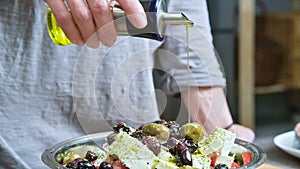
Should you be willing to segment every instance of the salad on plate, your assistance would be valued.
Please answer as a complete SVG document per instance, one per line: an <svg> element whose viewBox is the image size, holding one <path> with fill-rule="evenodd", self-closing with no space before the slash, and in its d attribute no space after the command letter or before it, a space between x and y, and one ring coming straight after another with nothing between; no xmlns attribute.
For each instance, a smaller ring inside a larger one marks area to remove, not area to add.
<svg viewBox="0 0 300 169"><path fill-rule="evenodd" d="M80 145L69 149L56 155L56 161L66 168L79 169L220 169L239 168L248 164L253 158L252 153L242 146L235 144L236 135L232 132L221 128L216 128L213 133L207 133L203 127L197 123L187 123L181 126L177 123L173 121L158 120L152 123L145 124L136 129L129 126L122 122L117 124L113 127L114 131L106 136L104 144L99 146L89 145Z"/></svg>

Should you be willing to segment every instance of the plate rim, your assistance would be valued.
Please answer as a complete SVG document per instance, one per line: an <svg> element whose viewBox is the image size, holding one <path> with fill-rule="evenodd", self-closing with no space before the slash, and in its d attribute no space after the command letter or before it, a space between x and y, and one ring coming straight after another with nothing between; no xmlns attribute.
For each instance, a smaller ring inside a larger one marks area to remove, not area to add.
<svg viewBox="0 0 300 169"><path fill-rule="evenodd" d="M295 157L300 158L300 149L298 149L288 146L284 145L280 143L279 139L282 139L284 137L295 137L294 132L295 132L294 130L290 130L290 131L285 132L277 135L274 137L273 142L276 146L285 152ZM294 155L293 153L299 154L297 155L299 156Z"/></svg>

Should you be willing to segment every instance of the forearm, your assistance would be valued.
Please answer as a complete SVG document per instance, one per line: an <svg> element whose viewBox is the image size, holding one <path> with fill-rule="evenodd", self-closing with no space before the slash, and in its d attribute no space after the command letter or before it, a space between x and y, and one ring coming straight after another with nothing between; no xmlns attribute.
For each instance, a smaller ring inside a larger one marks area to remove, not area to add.
<svg viewBox="0 0 300 169"><path fill-rule="evenodd" d="M181 92L181 96L184 103L191 117L191 121L196 122L204 126L208 132L213 131L216 127L220 127L224 128L228 126L233 123L232 117L230 113L224 92L222 87L201 87L197 88L190 88L190 94L186 91Z"/></svg>

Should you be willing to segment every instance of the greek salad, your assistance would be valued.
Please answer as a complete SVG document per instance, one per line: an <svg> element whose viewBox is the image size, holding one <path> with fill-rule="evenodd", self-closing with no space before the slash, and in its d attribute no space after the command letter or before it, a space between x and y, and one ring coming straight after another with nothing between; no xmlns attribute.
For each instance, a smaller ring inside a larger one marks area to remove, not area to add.
<svg viewBox="0 0 300 169"><path fill-rule="evenodd" d="M106 137L105 142L100 148L96 146L88 145L82 145L71 148L66 151L56 155L56 161L66 168L77 169L220 169L239 168L250 163L254 156L245 148L234 143L236 136L233 132L220 128L216 128L214 132L209 134L205 131L204 127L196 123L188 123L181 125L173 121L158 120L152 123L145 124L136 129L129 126L122 122L117 124L113 127L113 132Z"/></svg>

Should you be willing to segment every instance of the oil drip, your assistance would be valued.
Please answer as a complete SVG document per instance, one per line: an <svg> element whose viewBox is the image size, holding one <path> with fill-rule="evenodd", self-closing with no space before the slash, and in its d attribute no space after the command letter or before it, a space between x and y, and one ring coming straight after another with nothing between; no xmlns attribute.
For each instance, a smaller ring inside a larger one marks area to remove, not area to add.
<svg viewBox="0 0 300 169"><path fill-rule="evenodd" d="M188 81L187 86L188 98L187 103L188 119L188 123L192 122L191 121L191 109L190 100L191 102L190 95L190 75L191 77L190 72L191 74L190 69L190 55L189 34L189 30L191 26L192 28L193 24L192 22L186 24L186 36L187 50L186 48L187 52L187 75Z"/></svg>

